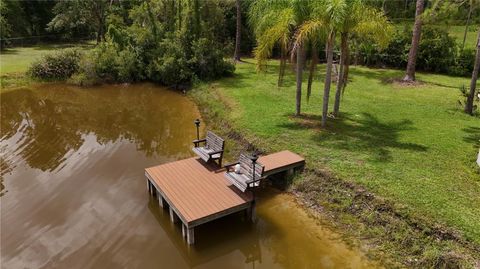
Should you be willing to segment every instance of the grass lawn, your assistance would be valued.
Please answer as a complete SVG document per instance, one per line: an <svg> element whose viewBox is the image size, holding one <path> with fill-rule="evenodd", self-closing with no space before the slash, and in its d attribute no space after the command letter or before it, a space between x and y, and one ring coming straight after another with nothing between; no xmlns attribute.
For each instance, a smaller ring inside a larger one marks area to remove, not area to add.
<svg viewBox="0 0 480 269"><path fill-rule="evenodd" d="M19 47L11 48L4 50L0 52L0 76L9 73L21 73L26 72L30 64L45 54L54 52L54 51L65 48L76 47L82 49L86 49L91 48L92 44L87 43L83 44L51 44L37 45L29 47Z"/></svg>
<svg viewBox="0 0 480 269"><path fill-rule="evenodd" d="M93 47L93 42L84 42L86 43L74 44L45 44L26 47L21 47L9 48L0 52L0 92L4 92L22 86L28 85L31 81L25 73L29 69L30 64L44 55L66 48L78 48L81 50L87 50Z"/></svg>
<svg viewBox="0 0 480 269"><path fill-rule="evenodd" d="M215 88L229 107L228 116L236 130L240 130L245 137L268 151L288 149L299 153L306 157L308 166L330 172L339 177L362 185L371 191L409 209L412 213L422 215L460 231L468 239L480 244L480 175L475 163L480 143L480 118L465 115L457 103L460 85L468 83L469 79L418 73L418 79L424 82L421 86L407 87L386 83L387 79L401 76L404 72L397 70L386 70L352 67L351 78L341 105L341 118L329 119L327 129L320 129L321 104L323 88L322 76L317 77L313 86L313 93L309 103L302 101L302 117L294 117L295 103L295 78L291 71L285 79L285 87L277 88L277 62L273 62L267 73L257 74L252 59L237 65L235 76L214 82L210 86Z"/></svg>

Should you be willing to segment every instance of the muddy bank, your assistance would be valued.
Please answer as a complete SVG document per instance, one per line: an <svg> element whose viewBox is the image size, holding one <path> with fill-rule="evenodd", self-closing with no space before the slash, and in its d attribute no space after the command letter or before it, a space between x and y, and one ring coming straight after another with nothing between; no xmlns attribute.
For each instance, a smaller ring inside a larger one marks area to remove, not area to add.
<svg viewBox="0 0 480 269"><path fill-rule="evenodd" d="M311 214L323 219L329 219L331 225L336 227L353 242L358 245L370 255L381 261L388 267L473 268L480 266L480 246L467 240L454 230L434 222L403 207L367 191L363 187L337 177L307 161L307 168L305 173L298 175L293 181L290 191ZM221 91L214 83L200 85L191 92L191 96L199 106L203 117L216 130L236 142L233 150L229 151L231 156L237 156L241 151L250 150L256 150L260 152L268 152L267 148L256 148L262 142L250 134L251 139L247 141L237 129L229 121L228 114L232 101L222 95Z"/></svg>

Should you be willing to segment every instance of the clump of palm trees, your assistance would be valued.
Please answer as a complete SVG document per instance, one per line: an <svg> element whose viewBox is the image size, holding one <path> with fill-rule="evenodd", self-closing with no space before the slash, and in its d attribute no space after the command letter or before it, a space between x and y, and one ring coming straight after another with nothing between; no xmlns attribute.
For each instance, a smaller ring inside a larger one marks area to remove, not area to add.
<svg viewBox="0 0 480 269"><path fill-rule="evenodd" d="M393 29L383 12L367 5L364 0L257 0L251 6L249 12L249 20L254 29L257 40L257 46L254 51L255 58L257 63L257 70L263 70L275 46L279 47L281 56L279 72L278 85L282 85L288 56L295 60L296 82L296 116L301 114L301 103L303 70L306 60L306 50L310 51L311 61L309 71L307 94L307 101L311 93L311 87L316 66L321 45L325 44L325 52L327 61L323 91L322 119L321 124L325 128L328 115L335 47L339 45L339 70L336 75L336 88L333 115L338 117L342 94L347 86L350 54L349 46L352 39L368 40L382 46L388 45Z"/></svg>

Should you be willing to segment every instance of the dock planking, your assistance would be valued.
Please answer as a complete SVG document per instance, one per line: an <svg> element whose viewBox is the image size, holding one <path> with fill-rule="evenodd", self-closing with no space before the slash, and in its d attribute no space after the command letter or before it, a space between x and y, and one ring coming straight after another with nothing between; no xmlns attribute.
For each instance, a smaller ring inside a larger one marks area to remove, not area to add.
<svg viewBox="0 0 480 269"><path fill-rule="evenodd" d="M226 170L216 168L216 166L208 164L198 158L190 158L152 167L145 169L145 174L147 178L150 190L153 191L152 186L154 187L161 206L167 203L170 208L172 222L176 222L178 216L183 225L182 230L189 244L193 244L193 227L233 213L251 208L254 201L252 193L243 193L239 191L229 182L225 179L223 174Z"/></svg>
<svg viewBox="0 0 480 269"><path fill-rule="evenodd" d="M287 150L286 150L266 155L259 157L258 162L264 165L264 171L262 176L265 177L278 173L285 171L293 170L293 169L301 167L305 165L305 159L297 154Z"/></svg>
<svg viewBox="0 0 480 269"><path fill-rule="evenodd" d="M188 244L194 244L194 227L236 212L245 210L253 220L255 216L255 200L252 192L242 192L224 177L225 170L214 164L206 162L197 157L195 157L164 164L144 169L149 192L157 196L160 207L164 208L168 204L171 222L182 221L182 234L187 240ZM265 167L262 178L285 171L293 172L293 170L304 166L305 160L300 156L289 151L283 151L261 157L257 160Z"/></svg>

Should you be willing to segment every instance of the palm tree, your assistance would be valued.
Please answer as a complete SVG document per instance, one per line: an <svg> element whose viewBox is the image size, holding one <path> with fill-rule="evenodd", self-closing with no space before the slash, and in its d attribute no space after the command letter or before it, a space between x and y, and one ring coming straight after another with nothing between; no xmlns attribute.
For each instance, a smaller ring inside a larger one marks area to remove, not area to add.
<svg viewBox="0 0 480 269"><path fill-rule="evenodd" d="M322 0L318 1L312 2L312 15L311 19L302 24L297 32L294 48L300 46L305 42L309 40L316 39L320 36L326 36L326 50L327 62L325 78L323 101L321 126L325 127L328 114L328 107L331 83L331 78L333 62L333 52L335 41L335 36L341 27L343 19L347 10L347 0Z"/></svg>
<svg viewBox="0 0 480 269"><path fill-rule="evenodd" d="M387 46L391 38L393 28L382 11L368 6L361 0L353 0L347 2L347 9L340 31L340 66L337 81L333 114L336 118L339 113L341 95L344 91L348 80L349 58L349 54L348 45L349 41L353 36L371 39L381 47Z"/></svg>
<svg viewBox="0 0 480 269"><path fill-rule="evenodd" d="M309 1L303 0L258 0L253 3L250 9L249 16L250 23L253 25L255 34L257 38L257 47L253 50L257 64L257 70L261 70L266 66L267 60L271 55L275 45L279 45L281 57L278 85L281 86L286 64L286 55L290 51L292 58L296 58L296 115L300 115L301 111L302 76L304 61L304 46L299 46L294 49L290 50L290 47L291 42L297 29L309 16Z"/></svg>
<svg viewBox="0 0 480 269"><path fill-rule="evenodd" d="M235 4L236 6L236 34L235 45L234 60L235 62L240 61L240 49L241 29L242 28L241 21L241 7L240 0L236 0Z"/></svg>
<svg viewBox="0 0 480 269"><path fill-rule="evenodd" d="M416 58L417 54L421 35L422 21L422 16L424 9L424 0L417 0L416 5L415 23L414 24L412 37L412 41L408 57L408 61L407 65L406 74L402 81L409 82L415 81L415 72Z"/></svg>
<svg viewBox="0 0 480 269"><path fill-rule="evenodd" d="M465 112L471 115L473 115L473 107L474 109L473 102L475 97L476 85L479 73L480 67L480 28L479 31L477 41L476 55L475 60L474 69L472 73L471 83L470 86L470 91L467 97L467 101L465 105Z"/></svg>

